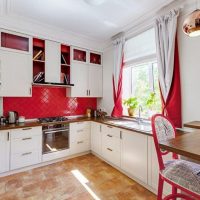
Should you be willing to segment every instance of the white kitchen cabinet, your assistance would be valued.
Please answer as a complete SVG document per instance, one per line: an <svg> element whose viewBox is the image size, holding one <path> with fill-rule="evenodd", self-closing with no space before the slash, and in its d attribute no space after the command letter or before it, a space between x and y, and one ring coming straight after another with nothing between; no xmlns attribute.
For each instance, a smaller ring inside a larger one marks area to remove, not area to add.
<svg viewBox="0 0 200 200"><path fill-rule="evenodd" d="M0 50L0 96L3 96L7 97L11 96L16 97L31 97L32 95L32 55L30 54L26 54L9 51L4 50Z"/></svg>
<svg viewBox="0 0 200 200"><path fill-rule="evenodd" d="M73 123L70 123L70 150L71 154L76 154L85 152L90 150L90 122L77 122Z"/></svg>
<svg viewBox="0 0 200 200"><path fill-rule="evenodd" d="M5 171L9 171L9 166L10 156L9 158L10 152L10 134L9 130L5 130L7 131L0 131L0 173L7 172Z"/></svg>
<svg viewBox="0 0 200 200"><path fill-rule="evenodd" d="M151 186L157 193L158 187L159 172L159 168L158 161L156 151L153 139L154 138L149 136L148 139L148 185ZM164 190L163 190L165 195L170 194L171 192L171 186L165 182L164 186ZM164 159L164 161L172 160L172 155L171 153L163 157Z"/></svg>
<svg viewBox="0 0 200 200"><path fill-rule="evenodd" d="M148 136L136 132L123 130L122 133L121 155L121 168L129 174L134 177L135 177L146 184L147 184L147 165L148 167L147 160L147 147L148 143L147 138Z"/></svg>
<svg viewBox="0 0 200 200"><path fill-rule="evenodd" d="M61 60L61 44L57 42L46 40L45 41L45 82L61 83L60 76L61 70L60 66Z"/></svg>
<svg viewBox="0 0 200 200"><path fill-rule="evenodd" d="M89 73L88 84L89 96L92 97L102 97L103 94L102 93L103 78L102 74L103 72L102 73L102 68L103 67L99 66L92 65L90 63L89 68Z"/></svg>
<svg viewBox="0 0 200 200"><path fill-rule="evenodd" d="M102 125L101 123L91 122L91 150L97 154L101 156L102 152Z"/></svg>
<svg viewBox="0 0 200 200"><path fill-rule="evenodd" d="M118 167L120 167L121 163L120 151L121 149L120 132L121 130L117 128L110 126L106 125L102 125L102 156L104 159Z"/></svg>
<svg viewBox="0 0 200 200"><path fill-rule="evenodd" d="M80 63L76 62L71 64L70 75L71 83L75 84L74 85L71 89L71 96L74 97L87 97L88 95L88 65L84 63Z"/></svg>
<svg viewBox="0 0 200 200"><path fill-rule="evenodd" d="M15 129L14 129L10 131L11 135L11 139L10 158L10 169L12 170L36 164L41 162L42 158L42 128L40 127L27 127L29 128Z"/></svg>

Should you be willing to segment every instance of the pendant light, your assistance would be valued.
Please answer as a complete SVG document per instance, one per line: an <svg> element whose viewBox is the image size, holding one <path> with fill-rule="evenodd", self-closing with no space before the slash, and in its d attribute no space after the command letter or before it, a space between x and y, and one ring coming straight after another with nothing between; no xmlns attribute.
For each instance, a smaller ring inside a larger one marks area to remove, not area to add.
<svg viewBox="0 0 200 200"><path fill-rule="evenodd" d="M192 12L192 13L188 15L183 24L183 32L187 35L191 37L193 37L200 36L200 9L197 9L198 5L197 7L197 0L196 2L196 10Z"/></svg>

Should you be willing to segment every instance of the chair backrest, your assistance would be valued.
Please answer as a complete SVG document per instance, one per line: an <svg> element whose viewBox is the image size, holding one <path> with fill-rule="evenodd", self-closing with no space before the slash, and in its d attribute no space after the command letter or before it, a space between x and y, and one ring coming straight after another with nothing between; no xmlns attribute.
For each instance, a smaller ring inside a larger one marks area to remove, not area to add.
<svg viewBox="0 0 200 200"><path fill-rule="evenodd" d="M160 148L159 145L160 142L165 141L169 139L175 138L176 134L176 131L174 126L172 122L166 117L160 114L157 114L153 116L151 122L152 120L152 125L153 137L155 146L158 159L159 166L160 170L163 170L165 168L163 160L163 156L169 153L168 151L163 152ZM173 158L176 159L179 157L175 154L173 154Z"/></svg>

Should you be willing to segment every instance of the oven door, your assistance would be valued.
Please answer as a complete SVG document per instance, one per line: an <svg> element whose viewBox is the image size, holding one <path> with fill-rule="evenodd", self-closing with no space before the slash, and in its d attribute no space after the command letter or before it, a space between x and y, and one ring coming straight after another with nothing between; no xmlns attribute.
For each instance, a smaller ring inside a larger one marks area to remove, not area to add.
<svg viewBox="0 0 200 200"><path fill-rule="evenodd" d="M43 154L45 154L55 152L62 150L69 149L69 128L65 127L64 129L54 130L47 130L43 131Z"/></svg>

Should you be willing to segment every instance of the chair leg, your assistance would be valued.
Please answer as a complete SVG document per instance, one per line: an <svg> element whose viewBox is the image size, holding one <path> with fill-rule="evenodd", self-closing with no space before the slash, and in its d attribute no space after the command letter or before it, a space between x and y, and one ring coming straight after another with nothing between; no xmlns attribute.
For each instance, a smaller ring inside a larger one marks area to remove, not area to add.
<svg viewBox="0 0 200 200"><path fill-rule="evenodd" d="M177 193L177 188L174 186L172 186L172 195L176 195ZM176 200L176 198L172 199L175 200Z"/></svg>
<svg viewBox="0 0 200 200"><path fill-rule="evenodd" d="M159 173L159 180L158 187L158 191L157 200L162 200L163 192L163 190L164 180L163 180L161 175Z"/></svg>

